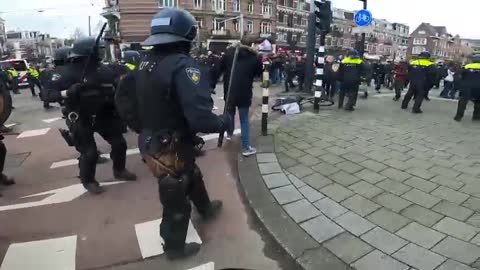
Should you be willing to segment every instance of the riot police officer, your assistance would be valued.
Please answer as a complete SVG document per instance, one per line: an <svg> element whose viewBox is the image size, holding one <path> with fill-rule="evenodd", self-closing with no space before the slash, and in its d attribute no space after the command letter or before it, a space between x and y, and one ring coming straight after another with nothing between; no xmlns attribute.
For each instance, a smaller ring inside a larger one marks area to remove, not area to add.
<svg viewBox="0 0 480 270"><path fill-rule="evenodd" d="M40 74L37 68L33 67L28 67L27 70L27 75L29 86L33 97L37 96L36 92L35 94L35 86L37 86L38 87L40 92L42 91L42 87L40 83Z"/></svg>
<svg viewBox="0 0 480 270"><path fill-rule="evenodd" d="M472 62L464 67L461 72L461 93L456 115L454 118L455 121L461 121L464 115L468 103L471 99L474 104L474 108L472 120L480 120L480 55L477 54L472 57Z"/></svg>
<svg viewBox="0 0 480 270"><path fill-rule="evenodd" d="M422 52L418 57L418 59L411 62L408 67L408 77L410 84L408 91L405 96L401 106L402 109L407 109L409 103L413 96L415 100L413 107L412 113L422 113L421 106L424 98L427 91L432 88L436 74L434 64L430 59L431 55L429 52Z"/></svg>
<svg viewBox="0 0 480 270"><path fill-rule="evenodd" d="M111 146L110 156L113 162L113 174L116 179L128 181L136 180L136 176L125 169L127 145L122 133L127 129L115 110L114 97L114 92L117 82L118 75L109 67L100 63L98 45L94 38L85 38L76 41L68 55L69 63L56 73L52 75L52 88L64 98L64 107L63 111L66 116L66 122L69 132L63 131L62 135L70 145L75 147L80 154L79 163L80 179L84 187L92 194L98 194L104 191L95 178L96 165L98 154L93 132L99 133Z"/></svg>
<svg viewBox="0 0 480 270"><path fill-rule="evenodd" d="M50 103L53 102L58 102L62 105L63 100L58 92L53 91L49 91L48 87L51 87L53 76L55 74L61 73L61 70L67 62L67 58L71 48L65 47L54 50L53 59L53 63L54 67L44 70L40 75L40 82L42 86L40 94L40 98L41 98L43 102L43 106L46 110L51 108ZM53 95L49 96L50 92Z"/></svg>
<svg viewBox="0 0 480 270"><path fill-rule="evenodd" d="M145 56L136 70L123 78L116 94L116 102L118 110L131 128L139 133L139 146L142 156L150 170L158 180L160 200L163 206L163 218L160 227L160 234L164 240L164 249L168 259L177 259L193 255L199 251L201 245L194 243L185 243L191 211L190 199L204 220L211 219L219 213L222 207L221 201L211 201L205 187L202 174L195 162L194 152L196 133L200 132L205 133L224 132L229 119L227 115L219 117L212 113L213 101L210 95L209 78L202 73L198 65L189 53L197 31L195 18L185 10L167 8L154 15L151 26L151 34L144 43L145 46L153 46L151 52Z"/></svg>
<svg viewBox="0 0 480 270"><path fill-rule="evenodd" d="M342 83L342 88L339 95L339 101L338 107L341 108L343 107L344 97L347 96L348 100L345 106L345 110L350 111L354 111L354 107L356 104L359 89L364 73L363 61L360 57L359 53L355 50L351 50L346 58L342 60L339 69L339 79Z"/></svg>

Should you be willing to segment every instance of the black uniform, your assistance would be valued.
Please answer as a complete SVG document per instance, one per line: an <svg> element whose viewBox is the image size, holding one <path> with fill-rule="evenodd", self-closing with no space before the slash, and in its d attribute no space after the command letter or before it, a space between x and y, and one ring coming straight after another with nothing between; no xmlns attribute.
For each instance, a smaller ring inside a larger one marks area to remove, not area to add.
<svg viewBox="0 0 480 270"><path fill-rule="evenodd" d="M149 168L158 180L160 200L163 206L163 218L160 227L160 234L164 240L164 249L169 260L189 256L199 251L199 245L194 243L185 244L191 209L190 199L204 219L211 217L221 208L221 201L211 201L206 190L201 172L195 162L196 133L200 132L205 133L224 132L227 120L212 113L213 101L210 95L209 78L203 74L195 60L188 55L190 45L196 34L196 21L187 11L176 9L165 9L156 14L152 22L151 35L144 43L145 46L154 46L150 54L146 55L135 71L130 73L123 78L116 94L116 102L119 112L131 128L139 133L139 147L143 158Z"/></svg>
<svg viewBox="0 0 480 270"><path fill-rule="evenodd" d="M475 62L468 64L462 69L461 74L461 93L456 115L454 119L459 122L463 118L468 102L471 100L474 104L473 120L480 120L480 57L477 57L477 59L473 58Z"/></svg>
<svg viewBox="0 0 480 270"><path fill-rule="evenodd" d="M432 88L436 74L434 67L434 63L428 60L429 54L424 56L420 55L420 59L412 61L408 67L408 78L410 82L409 89L404 98L401 108L406 109L408 108L408 104L415 95L415 100L412 111L414 113L420 113L422 112L420 108L424 98L427 91Z"/></svg>
<svg viewBox="0 0 480 270"><path fill-rule="evenodd" d="M114 92L118 76L110 67L103 65L97 65L87 70L83 83L81 78L85 63L73 63L57 69L52 76L49 97L51 101L60 99L60 93L67 89L67 96L64 102L65 107L62 111L67 118L66 123L71 134L62 133L66 138L80 153L79 165L81 182L91 193L100 193L99 186L95 178L96 165L98 157L97 149L94 137L94 132L98 133L112 146L110 156L113 162L114 177L118 178L125 170L127 144L123 136L126 131L126 126L116 112L114 102ZM122 180L134 180L134 175L130 177Z"/></svg>
<svg viewBox="0 0 480 270"><path fill-rule="evenodd" d="M285 91L288 92L289 92L290 88L296 87L295 86L293 82L293 79L295 75L296 61L297 60L293 57L287 57L285 64L285 73L286 77L285 82Z"/></svg>
<svg viewBox="0 0 480 270"><path fill-rule="evenodd" d="M348 98L347 104L345 105L345 109L349 111L353 111L356 104L360 83L361 85L361 79L364 75L363 60L357 57L347 57L342 60L339 70L339 79L342 83L342 88L339 95L339 101L338 107L341 108L343 107L344 97L347 96Z"/></svg>

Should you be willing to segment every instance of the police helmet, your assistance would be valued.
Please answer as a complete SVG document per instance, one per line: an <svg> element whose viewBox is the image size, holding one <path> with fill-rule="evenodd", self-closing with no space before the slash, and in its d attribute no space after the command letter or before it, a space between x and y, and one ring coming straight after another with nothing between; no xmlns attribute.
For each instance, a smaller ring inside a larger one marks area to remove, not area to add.
<svg viewBox="0 0 480 270"><path fill-rule="evenodd" d="M138 64L139 61L141 56L139 52L131 50L127 50L129 51L124 51L123 54L122 61L126 63L133 64Z"/></svg>
<svg viewBox="0 0 480 270"><path fill-rule="evenodd" d="M98 58L100 52L96 51L95 52L96 43L96 39L92 37L87 37L89 38L82 38L76 41L73 45L68 56L68 58L75 58L93 56L95 53ZM105 48L104 42L100 41L97 49L101 49Z"/></svg>
<svg viewBox="0 0 480 270"><path fill-rule="evenodd" d="M419 58L423 59L427 59L431 58L431 56L430 52L426 51L422 52L421 52L418 57Z"/></svg>
<svg viewBox="0 0 480 270"><path fill-rule="evenodd" d="M63 65L67 60L71 48L65 47L61 47L63 48L56 49L54 52L53 57L53 61L55 65Z"/></svg>
<svg viewBox="0 0 480 270"><path fill-rule="evenodd" d="M353 58L360 58L360 55L358 51L354 49L350 50L348 53L348 57Z"/></svg>
<svg viewBox="0 0 480 270"><path fill-rule="evenodd" d="M150 36L144 41L143 46L150 46L174 43L179 42L192 42L196 35L197 31L196 27L197 23L194 17L188 12L184 10L173 8L165 8L154 16L151 23Z"/></svg>
<svg viewBox="0 0 480 270"><path fill-rule="evenodd" d="M472 62L475 63L480 63L480 54L474 54L471 58Z"/></svg>

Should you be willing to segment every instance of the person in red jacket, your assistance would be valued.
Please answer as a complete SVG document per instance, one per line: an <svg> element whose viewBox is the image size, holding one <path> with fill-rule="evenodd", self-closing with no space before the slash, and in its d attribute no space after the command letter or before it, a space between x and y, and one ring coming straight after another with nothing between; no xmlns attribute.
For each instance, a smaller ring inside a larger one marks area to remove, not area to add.
<svg viewBox="0 0 480 270"><path fill-rule="evenodd" d="M401 93L405 86L407 78L407 64L405 61L401 61L401 62L395 65L394 68L394 80L395 96L392 100L397 101L401 98Z"/></svg>

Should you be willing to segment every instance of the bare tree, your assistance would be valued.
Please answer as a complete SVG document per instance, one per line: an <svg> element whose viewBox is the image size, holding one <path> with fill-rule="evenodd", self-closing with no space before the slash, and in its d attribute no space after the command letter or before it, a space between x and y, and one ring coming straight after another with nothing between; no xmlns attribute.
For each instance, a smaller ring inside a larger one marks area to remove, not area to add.
<svg viewBox="0 0 480 270"><path fill-rule="evenodd" d="M85 37L86 35L83 30L77 27L74 31L72 35L71 34L71 38L75 40L78 39Z"/></svg>

